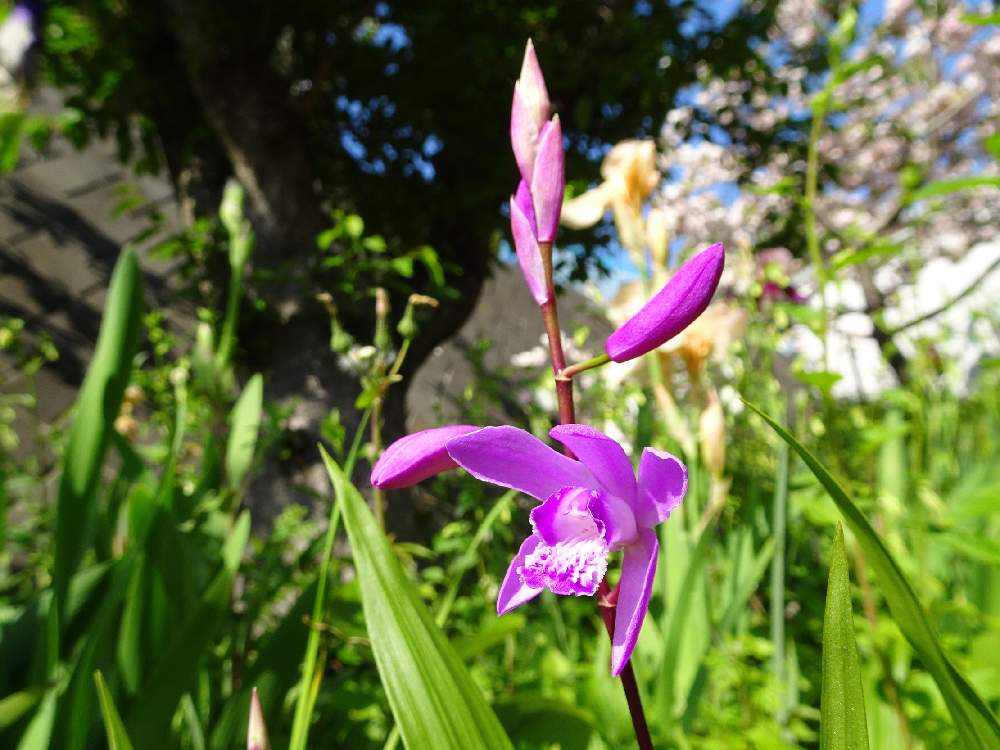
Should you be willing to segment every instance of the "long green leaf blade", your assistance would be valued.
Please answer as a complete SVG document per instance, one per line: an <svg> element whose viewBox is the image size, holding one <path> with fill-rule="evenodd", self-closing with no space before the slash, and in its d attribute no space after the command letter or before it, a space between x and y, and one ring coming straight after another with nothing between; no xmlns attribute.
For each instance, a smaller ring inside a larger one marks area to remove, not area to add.
<svg viewBox="0 0 1000 750"><path fill-rule="evenodd" d="M860 544L866 559L875 571L894 620L919 656L939 688L965 747L984 750L1000 747L1000 723L971 685L955 668L944 651L913 590L903 573L863 514L822 464L803 446L774 420L751 403L746 404L759 414L784 441L797 452L831 497Z"/></svg>
<svg viewBox="0 0 1000 750"><path fill-rule="evenodd" d="M323 458L331 478L352 548L361 590L364 613L378 670L394 716L407 747L416 750L422 748L473 750L477 748L512 748L511 742L459 657L434 622L432 616L416 594L362 498L336 463L323 451Z"/></svg>
<svg viewBox="0 0 1000 750"><path fill-rule="evenodd" d="M109 750L132 750L132 745L103 677L102 672L98 670L93 673L99 700L108 742Z"/></svg>
<svg viewBox="0 0 1000 750"><path fill-rule="evenodd" d="M226 474L229 485L234 490L239 488L250 469L257 442L262 413L263 395L263 379L259 373L252 376L245 386L230 415L230 430L225 459Z"/></svg>
<svg viewBox="0 0 1000 750"><path fill-rule="evenodd" d="M88 519L94 508L94 498L101 467L129 377L138 346L141 329L142 294L140 273L135 254L127 249L120 256L112 275L106 306L93 358L89 366L75 405L75 415L63 460L57 500L55 548L54 583L57 613L63 610L70 579L78 567L87 541L81 530L88 528Z"/></svg>
<svg viewBox="0 0 1000 750"><path fill-rule="evenodd" d="M838 525L831 557L823 630L821 709L820 724L820 750L868 750L868 734L859 660L855 640L849 575L842 528Z"/></svg>

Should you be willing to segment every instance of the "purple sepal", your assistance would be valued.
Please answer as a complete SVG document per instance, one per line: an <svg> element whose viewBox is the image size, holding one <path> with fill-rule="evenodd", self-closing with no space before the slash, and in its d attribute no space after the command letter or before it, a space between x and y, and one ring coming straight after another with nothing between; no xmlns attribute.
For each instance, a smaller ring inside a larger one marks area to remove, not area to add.
<svg viewBox="0 0 1000 750"><path fill-rule="evenodd" d="M530 292L539 306L549 301L550 297L548 284L541 252L533 231L530 218L524 214L516 198L510 199L511 225L515 248L519 264Z"/></svg>
<svg viewBox="0 0 1000 750"><path fill-rule="evenodd" d="M558 228L565 186L564 171L564 156L561 127L557 114L543 128L539 136L537 153L531 178L530 190L534 205L537 228L537 237L539 242L552 242Z"/></svg>
<svg viewBox="0 0 1000 750"><path fill-rule="evenodd" d="M524 179L520 179L514 198L514 199L523 214L528 218L533 236L537 237L537 226L532 198L528 184Z"/></svg>
<svg viewBox="0 0 1000 750"><path fill-rule="evenodd" d="M634 649L647 611L657 564L659 543L654 529L640 529L638 541L625 548L615 620L615 630L612 642L611 672L613 676L618 676L626 665Z"/></svg>
<svg viewBox="0 0 1000 750"><path fill-rule="evenodd" d="M613 361L624 362L644 354L660 346L690 325L707 307L719 283L724 265L725 255L722 243L717 243L704 250L681 266L660 292L651 299L640 311L608 337L605 343L605 351Z"/></svg>
<svg viewBox="0 0 1000 750"><path fill-rule="evenodd" d="M452 439L479 430L478 426L454 425L426 430L405 436L388 446L373 468L371 479L372 485L381 489L397 489L415 484L443 471L455 468L456 464L447 451L447 443Z"/></svg>

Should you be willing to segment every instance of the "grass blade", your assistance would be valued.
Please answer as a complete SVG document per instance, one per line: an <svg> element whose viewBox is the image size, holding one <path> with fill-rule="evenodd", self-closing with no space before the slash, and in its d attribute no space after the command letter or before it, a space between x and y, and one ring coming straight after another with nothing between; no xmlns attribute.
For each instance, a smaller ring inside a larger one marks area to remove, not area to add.
<svg viewBox="0 0 1000 750"><path fill-rule="evenodd" d="M99 699L102 716L108 741L109 750L132 750L132 744L126 732L103 677L102 672L98 670L93 673Z"/></svg>
<svg viewBox="0 0 1000 750"><path fill-rule="evenodd" d="M938 686L965 747L982 750L1000 747L1000 724L971 685L955 668L941 646L929 621L909 582L863 514L822 464L803 446L774 420L752 404L746 404L762 417L781 438L797 452L831 497L862 548L866 559L876 572L881 589L895 621L916 652Z"/></svg>
<svg viewBox="0 0 1000 750"><path fill-rule="evenodd" d="M75 416L62 462L62 469L58 491L56 518L54 580L56 621L60 624L70 579L77 568L87 544L86 536L80 532L88 527L88 520L94 509L94 498L101 467L137 351L141 329L142 294L140 272L134 253L126 250L121 254L113 272L96 348L75 405Z"/></svg>
<svg viewBox="0 0 1000 750"><path fill-rule="evenodd" d="M407 747L473 750L477 748L513 748L508 737L456 652L433 621L431 614L419 599L361 496L335 462L322 450L351 544L361 590L365 618L378 670L394 716Z"/></svg>
<svg viewBox="0 0 1000 750"><path fill-rule="evenodd" d="M838 525L831 557L823 630L821 706L820 727L820 750L868 750L868 734L859 660L855 639L849 575L842 528Z"/></svg>
<svg viewBox="0 0 1000 750"><path fill-rule="evenodd" d="M244 388L230 415L230 430L225 459L226 475L230 488L238 490L250 469L257 442L262 413L263 393L263 379L259 373L251 377Z"/></svg>

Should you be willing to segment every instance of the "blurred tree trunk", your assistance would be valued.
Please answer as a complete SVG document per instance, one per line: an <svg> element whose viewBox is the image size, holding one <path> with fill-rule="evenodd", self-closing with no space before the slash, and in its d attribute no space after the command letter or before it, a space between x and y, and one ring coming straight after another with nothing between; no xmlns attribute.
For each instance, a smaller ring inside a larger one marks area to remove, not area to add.
<svg viewBox="0 0 1000 750"><path fill-rule="evenodd" d="M241 316L241 346L247 368L266 372L267 398L293 408L285 451L293 454L292 460L272 460L251 494L264 501L265 507L255 508L255 519L269 521L281 507L327 489L316 449L322 423L332 409L338 409L350 440L360 417L353 405L361 387L356 375L341 368L329 347L329 317L291 272L309 268L317 256L315 236L330 224L323 205L299 107L284 81L273 71L271 58L278 33L274 17L234 23L228 4L191 0L166 0L168 27L144 61L152 85L148 101L184 220L216 212L226 178L233 173L247 190L248 210L257 238L252 264L257 271L265 267L276 281L253 286L275 314L262 316L247 308ZM486 241L468 236L457 226L443 229L466 248L482 248L457 282L462 296L445 301L412 346L403 372L410 376L434 348L462 324L472 310L488 268ZM384 404L384 438L388 442L405 433L405 395L408 379L392 389ZM360 343L370 341L374 318L371 306L337 300L343 324ZM412 536L414 529L411 503L390 503L389 526L401 536ZM361 460L355 476L363 488L369 465ZM405 305L405 297L392 300L397 317Z"/></svg>

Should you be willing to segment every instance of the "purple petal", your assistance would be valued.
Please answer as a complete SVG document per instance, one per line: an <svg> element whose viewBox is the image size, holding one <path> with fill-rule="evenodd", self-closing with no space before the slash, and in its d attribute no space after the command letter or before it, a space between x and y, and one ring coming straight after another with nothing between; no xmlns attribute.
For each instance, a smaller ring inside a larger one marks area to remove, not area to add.
<svg viewBox="0 0 1000 750"><path fill-rule="evenodd" d="M514 89L512 104L510 129L511 145L520 174L524 180L530 180L536 158L539 130L544 120L540 122L535 119L535 114L526 99L521 83L517 82Z"/></svg>
<svg viewBox="0 0 1000 750"><path fill-rule="evenodd" d="M538 146L534 166L531 177L530 190L534 204L539 242L551 242L554 238L558 227L565 185L564 174L564 156L560 121L557 114L543 127L538 139Z"/></svg>
<svg viewBox="0 0 1000 750"><path fill-rule="evenodd" d="M524 582L520 572L524 565L526 555L532 553L541 541L533 535L529 535L523 542L517 554L511 562L499 592L497 603L497 614L501 616L535 597L542 591L544 587L531 587Z"/></svg>
<svg viewBox="0 0 1000 750"><path fill-rule="evenodd" d="M579 424L565 424L554 427L550 432L550 436L569 448L591 472L600 484L612 494L624 500L631 505L635 503L636 491L636 481L632 465L621 446L615 441L594 428Z"/></svg>
<svg viewBox="0 0 1000 750"><path fill-rule="evenodd" d="M589 509L592 499L603 493L583 487L565 487L552 495L540 505L531 510L530 519L535 535L550 546L566 540L582 537L601 537L604 528L598 526Z"/></svg>
<svg viewBox="0 0 1000 750"><path fill-rule="evenodd" d="M455 463L448 454L446 447L447 442L455 437L477 431L478 427L466 425L455 425L430 429L407 435L388 446L373 468L371 476L371 484L381 489L395 489L410 486L436 474L456 467Z"/></svg>
<svg viewBox="0 0 1000 750"><path fill-rule="evenodd" d="M532 234L537 236L537 227L536 223L533 202L528 184L523 178L518 182L518 187L514 199L521 211L528 219L530 223Z"/></svg>
<svg viewBox="0 0 1000 750"><path fill-rule="evenodd" d="M625 548L615 620L615 630L612 642L611 672L613 676L618 676L628 662L636 643L647 611L656 569L659 543L655 532L650 529L641 529L637 542Z"/></svg>
<svg viewBox="0 0 1000 750"><path fill-rule="evenodd" d="M660 346L692 323L707 307L721 278L725 257L723 245L719 243L707 248L684 264L657 295L652 298L642 309L609 337L605 343L605 351L613 361L622 362L638 357Z"/></svg>
<svg viewBox="0 0 1000 750"><path fill-rule="evenodd" d="M546 303L550 298L541 252L529 219L522 211L516 200L512 196L510 203L512 233L519 264L528 287L535 300L540 306Z"/></svg>
<svg viewBox="0 0 1000 750"><path fill-rule="evenodd" d="M645 448L640 461L636 515L640 524L648 528L666 520L670 514L682 501L686 493L688 481L687 469L679 459L666 452L650 448Z"/></svg>
<svg viewBox="0 0 1000 750"><path fill-rule="evenodd" d="M547 120L549 115L550 103L543 75L532 41L529 39L526 45L518 80L522 87L523 94L535 116L536 122L540 124Z"/></svg>
<svg viewBox="0 0 1000 750"><path fill-rule="evenodd" d="M448 443L448 451L454 461L478 479L523 492L542 501L564 487L574 486L596 488L597 482L584 465L560 454L529 433L511 426L486 427L472 433L455 438Z"/></svg>
<svg viewBox="0 0 1000 750"><path fill-rule="evenodd" d="M604 529L604 538L609 550L616 550L635 541L637 534L638 526L636 516L632 508L623 500L606 492L593 492L588 508L595 521Z"/></svg>

